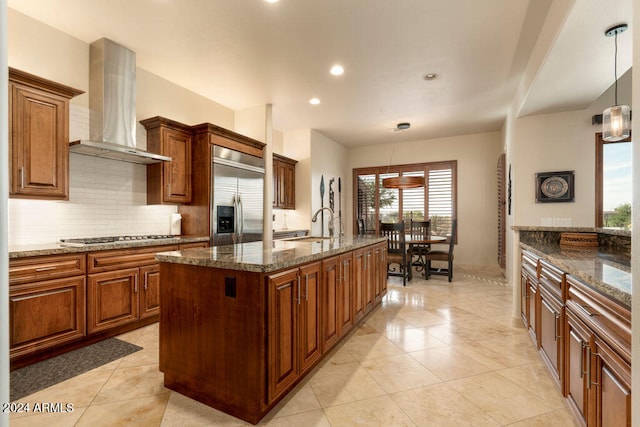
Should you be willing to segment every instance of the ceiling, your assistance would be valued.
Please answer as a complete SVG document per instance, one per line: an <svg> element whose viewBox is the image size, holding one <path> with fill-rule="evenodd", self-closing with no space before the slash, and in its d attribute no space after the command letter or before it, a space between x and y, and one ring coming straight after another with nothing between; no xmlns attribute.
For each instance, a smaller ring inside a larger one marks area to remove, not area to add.
<svg viewBox="0 0 640 427"><path fill-rule="evenodd" d="M609 25L631 21L631 0L395 0L281 0L276 4L261 0L47 0L8 0L8 6L88 43L106 37L135 51L138 66L235 110L267 104L273 104L273 127L283 132L313 128L346 147L500 130L517 93L522 94L517 110L520 115L586 107L613 83L613 43L602 34ZM619 37L618 75L631 67L631 30ZM332 76L328 69L337 62L345 68L344 76ZM410 131L391 132L398 122L411 122ZM438 73L438 78L428 81L423 78L428 73ZM308 102L312 96L322 100L316 107Z"/></svg>

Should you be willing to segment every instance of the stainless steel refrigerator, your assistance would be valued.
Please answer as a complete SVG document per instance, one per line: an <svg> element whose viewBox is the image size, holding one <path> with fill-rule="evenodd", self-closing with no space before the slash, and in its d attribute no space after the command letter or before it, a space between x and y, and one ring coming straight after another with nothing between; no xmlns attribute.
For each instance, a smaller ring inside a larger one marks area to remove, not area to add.
<svg viewBox="0 0 640 427"><path fill-rule="evenodd" d="M217 246L263 240L264 179L265 169L264 159L253 156L218 146L212 146L212 152L211 213L211 246Z"/></svg>

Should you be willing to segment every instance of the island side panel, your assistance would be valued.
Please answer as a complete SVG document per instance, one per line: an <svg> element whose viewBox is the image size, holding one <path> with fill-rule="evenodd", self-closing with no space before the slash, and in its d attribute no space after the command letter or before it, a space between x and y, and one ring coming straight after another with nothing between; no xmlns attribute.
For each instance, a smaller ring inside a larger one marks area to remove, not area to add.
<svg viewBox="0 0 640 427"><path fill-rule="evenodd" d="M160 370L164 372L164 383L166 387L238 417L255 423L261 417L265 407L264 396L266 388L266 365L265 291L260 273L246 272L163 262L160 266L161 311L160 320Z"/></svg>

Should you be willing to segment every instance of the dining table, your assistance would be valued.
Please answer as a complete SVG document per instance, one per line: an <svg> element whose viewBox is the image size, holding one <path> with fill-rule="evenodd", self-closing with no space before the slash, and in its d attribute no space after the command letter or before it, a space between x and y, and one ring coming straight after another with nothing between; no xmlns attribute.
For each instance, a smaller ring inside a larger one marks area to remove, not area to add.
<svg viewBox="0 0 640 427"><path fill-rule="evenodd" d="M415 236L407 235L405 242L408 248L407 254L410 256L412 255L414 246L424 246L428 245L441 243L445 243L447 238L442 236ZM423 276L426 276L426 259L420 255L416 261L410 260L411 266L416 266L416 271L420 272L421 270Z"/></svg>

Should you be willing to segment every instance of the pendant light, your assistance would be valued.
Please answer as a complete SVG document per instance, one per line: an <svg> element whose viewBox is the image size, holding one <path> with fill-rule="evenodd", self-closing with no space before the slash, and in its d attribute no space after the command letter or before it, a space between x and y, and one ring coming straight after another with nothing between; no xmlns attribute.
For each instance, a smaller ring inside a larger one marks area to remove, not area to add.
<svg viewBox="0 0 640 427"><path fill-rule="evenodd" d="M611 27L605 31L606 37L615 37L615 60L614 64L615 92L615 105L606 109L603 113L603 141L612 142L624 140L630 136L630 107L626 105L618 105L617 92L618 81L617 76L617 36L627 30L627 24L622 24Z"/></svg>
<svg viewBox="0 0 640 427"><path fill-rule="evenodd" d="M384 188L395 189L407 189L425 187L425 181L424 177L418 176L396 176L398 177L383 178L382 184ZM394 131L404 131L410 129L410 123L406 122L398 123ZM390 168L394 152L395 152L395 145L394 145L391 156L388 169Z"/></svg>

